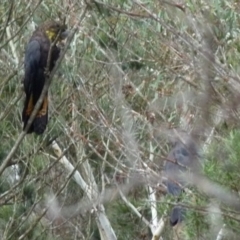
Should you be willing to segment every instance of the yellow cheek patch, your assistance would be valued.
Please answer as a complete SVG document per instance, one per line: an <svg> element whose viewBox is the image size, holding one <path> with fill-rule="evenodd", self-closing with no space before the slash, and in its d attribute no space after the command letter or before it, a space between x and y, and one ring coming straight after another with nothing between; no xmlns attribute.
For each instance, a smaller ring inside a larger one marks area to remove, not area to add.
<svg viewBox="0 0 240 240"><path fill-rule="evenodd" d="M47 29L46 34L50 40L50 41L54 41L54 40L56 37L56 33L52 31L48 30Z"/></svg>
<svg viewBox="0 0 240 240"><path fill-rule="evenodd" d="M42 107L38 113L37 113L36 117L41 117L46 115L47 114L48 104L48 98L46 97L45 96Z"/></svg>

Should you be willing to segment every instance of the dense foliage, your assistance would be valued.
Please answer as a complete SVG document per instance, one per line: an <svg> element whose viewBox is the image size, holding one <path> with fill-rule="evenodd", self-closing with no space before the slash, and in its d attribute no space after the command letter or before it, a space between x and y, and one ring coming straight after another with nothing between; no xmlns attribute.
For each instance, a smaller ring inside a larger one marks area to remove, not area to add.
<svg viewBox="0 0 240 240"><path fill-rule="evenodd" d="M2 0L0 7L0 110L0 233L1 239L45 239L49 240L64 239L108 239L111 234L116 235L116 239L151 239L162 219L164 224L160 234L163 239L238 239L240 227L239 223L240 137L239 122L240 79L238 75L240 58L239 31L240 18L238 1L189 1L150 1L126 0L80 1L54 0L26 1ZM65 21L71 31L71 36L61 47L66 50L62 62L58 64L49 89L50 99L50 116L47 131L42 135L22 135L21 113L24 99L22 88L24 53L26 45L36 26L47 19ZM190 186L180 197L181 203L188 209L184 223L177 229L172 229L168 223L168 213L178 200L166 193L162 171L166 157L171 147L170 143L175 133L187 132L196 138L202 157L200 172L194 176ZM109 234L105 235L106 231L102 226L108 226ZM84 188L83 181L90 189Z"/></svg>

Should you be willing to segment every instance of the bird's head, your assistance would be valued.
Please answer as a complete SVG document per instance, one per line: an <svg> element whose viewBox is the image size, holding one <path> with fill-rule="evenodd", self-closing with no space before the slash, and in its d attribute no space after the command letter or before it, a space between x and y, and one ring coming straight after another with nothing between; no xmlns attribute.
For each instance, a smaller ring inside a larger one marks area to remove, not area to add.
<svg viewBox="0 0 240 240"><path fill-rule="evenodd" d="M52 21L46 21L42 26L42 28L45 32L51 42L56 41L54 40L58 37L59 38L58 40L60 41L64 39L68 36L68 33L66 25L64 25L58 22Z"/></svg>

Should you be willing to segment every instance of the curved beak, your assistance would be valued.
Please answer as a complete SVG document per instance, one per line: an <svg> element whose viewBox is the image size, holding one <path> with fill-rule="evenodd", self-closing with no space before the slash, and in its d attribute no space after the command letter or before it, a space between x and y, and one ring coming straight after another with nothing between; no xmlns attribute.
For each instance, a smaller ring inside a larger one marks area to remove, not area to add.
<svg viewBox="0 0 240 240"><path fill-rule="evenodd" d="M62 32L60 36L60 37L62 40L67 38L70 33L70 31L68 30L66 30Z"/></svg>

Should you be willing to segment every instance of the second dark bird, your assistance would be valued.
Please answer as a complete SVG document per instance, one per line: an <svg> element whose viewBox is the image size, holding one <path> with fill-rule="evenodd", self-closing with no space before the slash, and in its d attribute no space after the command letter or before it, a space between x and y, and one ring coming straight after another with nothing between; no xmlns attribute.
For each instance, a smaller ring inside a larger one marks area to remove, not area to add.
<svg viewBox="0 0 240 240"><path fill-rule="evenodd" d="M60 54L60 48L56 44L51 47L51 45L56 39L58 37L57 41L60 41L67 37L66 26L54 21L47 21L41 25L35 30L26 47L24 67L25 67L24 85L24 89L26 96L22 113L23 128L24 130L32 112L40 96L43 89L46 78L46 71L51 72ZM47 125L48 119L48 95L46 95L41 106L34 119L27 133L35 132L37 134L42 134L45 130ZM48 56L50 52L50 48L52 53ZM48 64L48 59L50 60Z"/></svg>
<svg viewBox="0 0 240 240"><path fill-rule="evenodd" d="M164 169L166 175L167 175L168 179L166 182L167 188L167 192L172 195L178 198L186 186L188 181L184 181L180 176L180 174L193 169L196 165L199 158L199 154L196 145L190 138L183 142L179 140L173 143L173 147L167 157L168 161L166 161ZM181 222L184 218L185 210L180 205L176 205L172 210L170 214L170 226L174 226Z"/></svg>

